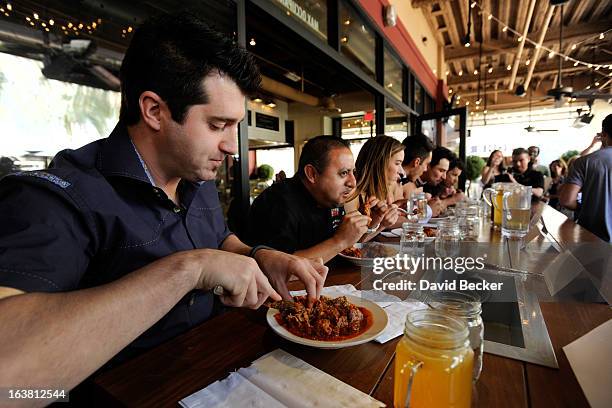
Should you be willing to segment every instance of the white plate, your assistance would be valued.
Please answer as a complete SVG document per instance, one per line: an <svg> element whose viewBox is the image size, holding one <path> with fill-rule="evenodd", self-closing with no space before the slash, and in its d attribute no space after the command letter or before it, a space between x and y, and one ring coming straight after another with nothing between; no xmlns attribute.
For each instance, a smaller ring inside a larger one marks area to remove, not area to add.
<svg viewBox="0 0 612 408"><path fill-rule="evenodd" d="M282 337L292 342L307 346L324 349L338 349L362 344L370 341L379 336L382 331L387 327L388 319L386 312L380 306L373 302L363 298L346 295L347 299L356 306L368 309L372 315L373 322L370 328L358 336L349 339L338 341L331 341L315 340L304 338L294 335L277 322L275 316L279 311L273 308L269 308L266 317L268 323L272 330Z"/></svg>
<svg viewBox="0 0 612 408"><path fill-rule="evenodd" d="M357 266L373 266L374 258L364 258L348 256L341 253L337 254L343 258L347 260ZM399 246L391 244L386 244L375 242L374 245L378 245L392 248L396 251L392 254L387 255L389 256L395 256L399 251ZM357 243L352 246L359 249L363 249L364 245L363 243Z"/></svg>

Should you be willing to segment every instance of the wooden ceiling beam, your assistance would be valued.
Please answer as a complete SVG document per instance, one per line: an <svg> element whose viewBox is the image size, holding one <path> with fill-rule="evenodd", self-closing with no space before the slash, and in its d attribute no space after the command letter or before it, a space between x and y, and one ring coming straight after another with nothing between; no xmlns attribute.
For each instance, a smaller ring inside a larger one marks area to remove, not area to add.
<svg viewBox="0 0 612 408"><path fill-rule="evenodd" d="M412 0L411 3L413 8L422 8L431 6L434 3L438 3L442 5L443 3L447 3L450 1L448 0Z"/></svg>
<svg viewBox="0 0 612 408"><path fill-rule="evenodd" d="M491 20L488 19L488 13L483 13L482 17L483 21L482 36L483 34L483 42L487 42L491 40ZM491 9L491 1L489 0L484 0L483 5L484 10L488 10L490 13Z"/></svg>
<svg viewBox="0 0 612 408"><path fill-rule="evenodd" d="M540 58L541 50L541 45L542 45L554 11L554 7L549 5L544 19L543 26L543 31L542 29L538 38L538 44L535 49L533 57L531 58L531 62L528 73L523 85L528 90L530 82L532 78L535 67L538 63Z"/></svg>
<svg viewBox="0 0 612 408"><path fill-rule="evenodd" d="M518 48L516 54L515 60L513 65L512 72L508 88L513 89L517 75L521 58L526 41L522 40L524 41L519 42ZM529 4L529 8L527 12L527 16L524 22L523 29L521 34L523 38L529 34L529 28L537 0L531 0Z"/></svg>

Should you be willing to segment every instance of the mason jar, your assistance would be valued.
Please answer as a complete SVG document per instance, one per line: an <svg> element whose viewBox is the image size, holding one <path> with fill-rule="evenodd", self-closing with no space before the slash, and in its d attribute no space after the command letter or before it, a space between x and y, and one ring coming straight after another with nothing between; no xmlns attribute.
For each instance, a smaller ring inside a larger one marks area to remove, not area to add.
<svg viewBox="0 0 612 408"><path fill-rule="evenodd" d="M425 234L422 224L411 222L404 222L402 225L402 232L400 240L400 255L407 255L412 257L416 257L424 255L425 247Z"/></svg>
<svg viewBox="0 0 612 408"><path fill-rule="evenodd" d="M438 292L433 295L433 299L429 304L433 309L453 315L464 320L468 325L470 345L474 352L474 359L472 381L476 382L481 374L483 361L484 326L481 315L482 308L479 296L470 292L448 291L446 292Z"/></svg>
<svg viewBox="0 0 612 408"><path fill-rule="evenodd" d="M438 227L435 242L435 252L438 257L456 257L460 254L461 233L457 219L453 217L449 217L448 219L442 220L438 223Z"/></svg>
<svg viewBox="0 0 612 408"><path fill-rule="evenodd" d="M443 407L466 408L471 407L473 359L474 353L469 344L469 332L465 320L436 310L426 309L411 312L407 314L403 338L397 343L394 367L394 408L405 407L418 408Z"/></svg>
<svg viewBox="0 0 612 408"><path fill-rule="evenodd" d="M480 231L480 226L479 207L468 205L463 207L456 209L456 214L462 238L477 239Z"/></svg>

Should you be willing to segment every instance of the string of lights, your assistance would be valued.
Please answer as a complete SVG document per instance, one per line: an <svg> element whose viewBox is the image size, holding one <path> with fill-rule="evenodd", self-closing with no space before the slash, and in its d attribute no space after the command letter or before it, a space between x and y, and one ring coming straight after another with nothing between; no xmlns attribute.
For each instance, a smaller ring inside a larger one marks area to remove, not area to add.
<svg viewBox="0 0 612 408"><path fill-rule="evenodd" d="M552 49L539 44L526 36L523 35L495 16L488 10L484 8L477 2L473 1L470 6L471 9L477 7L480 11L481 15L486 15L488 20L493 20L500 24L503 28L502 31L507 32L508 31L519 37L517 39L518 42L524 41L533 45L536 47L549 53L549 58L558 55L566 61L570 61L574 63L574 66L583 65L590 69L597 71L603 68L607 68L612 70L612 64L607 65L597 64L585 61L582 61L560 52L557 52ZM597 39L601 40L605 39L606 34L612 32L612 28L572 44L571 49L575 50L580 44L592 41ZM530 60L526 60L526 65L529 65ZM464 45L468 46L469 42Z"/></svg>
<svg viewBox="0 0 612 408"><path fill-rule="evenodd" d="M102 25L103 21L100 17L90 22L78 20L69 16L51 16L50 13L42 13L42 11L38 11L21 7L23 10L19 9L10 2L4 4L0 4L0 13L7 17L13 15L23 17L27 25L34 29L39 29L48 33L55 29L65 35L73 35L78 36L86 33L91 35ZM121 27L121 37L125 38L134 31L133 27L129 25L125 27Z"/></svg>

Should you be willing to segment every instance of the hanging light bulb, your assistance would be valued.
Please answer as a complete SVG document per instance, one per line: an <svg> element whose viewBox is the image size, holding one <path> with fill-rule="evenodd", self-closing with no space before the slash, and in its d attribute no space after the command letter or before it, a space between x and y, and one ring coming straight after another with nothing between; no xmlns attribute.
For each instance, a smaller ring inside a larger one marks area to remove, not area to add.
<svg viewBox="0 0 612 408"><path fill-rule="evenodd" d="M478 70L475 69L473 73L475 75L479 74L478 73Z"/></svg>
<svg viewBox="0 0 612 408"><path fill-rule="evenodd" d="M463 71L461 69L458 73L459 76L462 76L463 75Z"/></svg>
<svg viewBox="0 0 612 408"><path fill-rule="evenodd" d="M577 60L574 64L574 67L578 66L579 64Z"/></svg>
<svg viewBox="0 0 612 408"><path fill-rule="evenodd" d="M509 71L512 69L511 65L507 65L506 69Z"/></svg>
<svg viewBox="0 0 612 408"><path fill-rule="evenodd" d="M555 54L555 53L554 51L550 51L548 58L553 58Z"/></svg>
<svg viewBox="0 0 612 408"><path fill-rule="evenodd" d="M599 38L599 39L603 40L605 36L604 37L604 33L600 33ZM7 7L8 9L8 6Z"/></svg>
<svg viewBox="0 0 612 408"><path fill-rule="evenodd" d="M519 36L521 37L518 37L517 41L520 42L522 42L523 38L523 36Z"/></svg>
<svg viewBox="0 0 612 408"><path fill-rule="evenodd" d="M595 86L599 86L601 84L599 82L595 82Z"/></svg>
<svg viewBox="0 0 612 408"><path fill-rule="evenodd" d="M12 11L12 5L11 3L7 3L6 8L8 9L6 10Z"/></svg>
<svg viewBox="0 0 612 408"><path fill-rule="evenodd" d="M256 44L256 42L254 38L251 38L250 42L248 43L252 46L255 46Z"/></svg>
<svg viewBox="0 0 612 408"><path fill-rule="evenodd" d="M576 43L575 45L574 43L571 48L571 50L575 50L577 47Z"/></svg>
<svg viewBox="0 0 612 408"><path fill-rule="evenodd" d="M492 73L493 71L493 66L490 64L489 63L488 69L488 73Z"/></svg>
<svg viewBox="0 0 612 408"><path fill-rule="evenodd" d="M504 33L507 32L508 28L507 26L504 26L502 30Z"/></svg>
<svg viewBox="0 0 612 408"><path fill-rule="evenodd" d="M527 59L525 63L526 66L529 66L530 62L531 62L530 59Z"/></svg>

